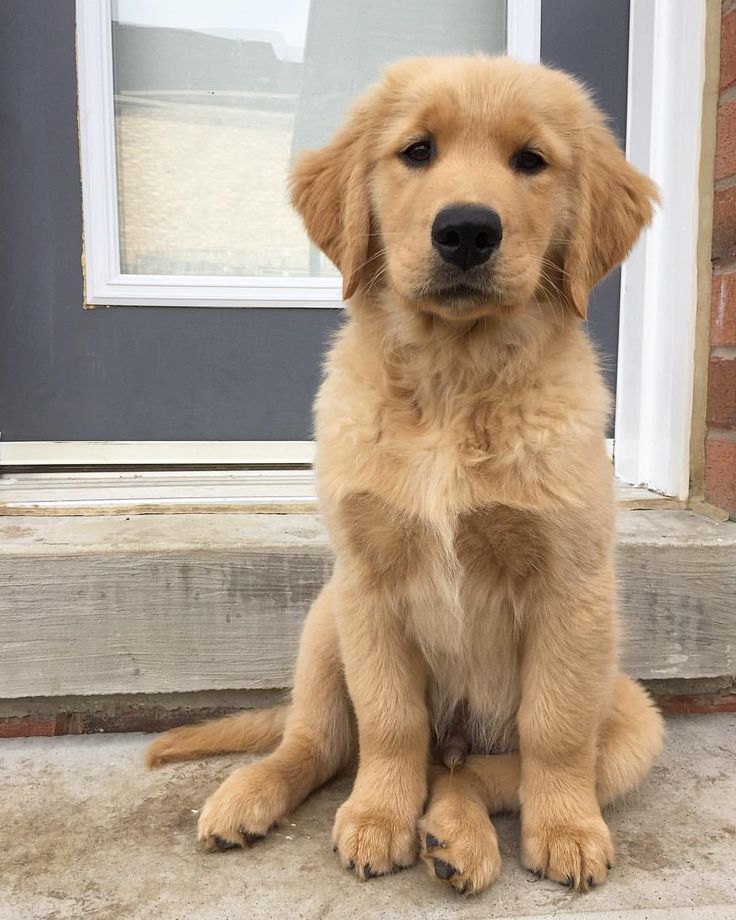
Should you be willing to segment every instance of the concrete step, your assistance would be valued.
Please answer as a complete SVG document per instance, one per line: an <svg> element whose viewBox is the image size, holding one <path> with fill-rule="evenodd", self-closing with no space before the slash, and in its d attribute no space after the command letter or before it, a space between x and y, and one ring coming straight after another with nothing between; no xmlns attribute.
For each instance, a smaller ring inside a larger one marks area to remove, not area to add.
<svg viewBox="0 0 736 920"><path fill-rule="evenodd" d="M331 571L331 555L319 517L313 514L178 514L63 516L18 515L0 518L0 646L4 660L0 675L0 700L76 695L157 694L221 690L272 690L289 686L302 621L310 604ZM736 594L736 524L711 522L682 510L620 511L619 517L618 570L623 631L622 654L624 667L635 677L646 679L692 679L734 676L734 598Z"/></svg>
<svg viewBox="0 0 736 920"><path fill-rule="evenodd" d="M446 920L497 920L501 918L574 920L732 920L736 915L736 773L736 715L669 717L664 753L643 787L606 815L617 850L617 861L607 884L582 896L532 876L519 866L519 822L516 816L495 818L503 862L502 876L492 889L472 899L460 899L429 878L423 866L363 883L341 868L332 850L330 832L335 810L348 794L350 779L335 780L314 795L270 836L247 851L206 854L194 842L197 813L206 797L233 768L251 759L243 756L182 765L147 773L142 770L142 751L150 736L130 735L0 740L0 798L6 832L0 838L0 920L76 920L87 917L102 920L345 920Z"/></svg>

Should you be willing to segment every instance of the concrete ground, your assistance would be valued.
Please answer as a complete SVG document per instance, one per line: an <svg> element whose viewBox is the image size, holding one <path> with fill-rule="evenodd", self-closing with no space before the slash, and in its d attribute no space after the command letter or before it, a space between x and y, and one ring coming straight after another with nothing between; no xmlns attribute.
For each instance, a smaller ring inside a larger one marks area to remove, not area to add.
<svg viewBox="0 0 736 920"><path fill-rule="evenodd" d="M330 828L335 809L348 793L349 781L339 779L316 794L267 840L247 851L205 854L194 843L196 815L205 797L241 758L231 757L144 773L141 754L150 735L81 736L0 741L0 920L91 918L98 920L234 920L241 918L427 918L576 918L622 920L723 920L736 918L736 715L696 716L669 718L666 751L645 786L607 815L617 847L617 862L608 884L585 895L574 894L549 881L538 881L519 867L519 819L507 816L496 820L504 862L502 877L493 889L472 899L458 898L430 879L422 865L392 877L360 882L339 866L330 844Z"/></svg>

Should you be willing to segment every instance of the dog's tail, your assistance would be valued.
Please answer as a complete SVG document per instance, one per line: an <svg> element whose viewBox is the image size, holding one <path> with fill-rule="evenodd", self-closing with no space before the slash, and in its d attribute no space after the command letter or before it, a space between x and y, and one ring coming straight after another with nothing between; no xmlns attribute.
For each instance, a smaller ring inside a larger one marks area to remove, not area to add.
<svg viewBox="0 0 736 920"><path fill-rule="evenodd" d="M145 753L145 764L149 769L173 762L199 759L210 755L241 752L261 753L273 750L281 739L287 714L291 706L286 704L267 709L247 710L237 714L199 724L184 726L167 731L148 746Z"/></svg>

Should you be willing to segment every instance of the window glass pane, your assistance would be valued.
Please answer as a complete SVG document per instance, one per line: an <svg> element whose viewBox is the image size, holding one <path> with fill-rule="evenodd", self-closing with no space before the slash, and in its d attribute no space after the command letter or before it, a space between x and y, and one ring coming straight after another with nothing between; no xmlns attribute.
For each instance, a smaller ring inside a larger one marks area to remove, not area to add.
<svg viewBox="0 0 736 920"><path fill-rule="evenodd" d="M113 0L113 37L121 264L123 273L230 275L288 277L336 275L333 265L310 246L287 200L286 175L295 152L324 144L340 123L352 99L379 75L384 64L412 54L504 52L506 37L506 0L241 0Z"/></svg>

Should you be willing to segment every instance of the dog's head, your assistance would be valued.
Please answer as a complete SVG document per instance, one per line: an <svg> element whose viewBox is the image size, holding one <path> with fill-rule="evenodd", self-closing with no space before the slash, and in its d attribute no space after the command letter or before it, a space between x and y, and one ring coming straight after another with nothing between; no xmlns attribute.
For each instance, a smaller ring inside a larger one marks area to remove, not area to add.
<svg viewBox="0 0 736 920"><path fill-rule="evenodd" d="M629 165L590 97L570 76L503 57L411 59L390 67L382 83L366 92L354 107L347 123L327 147L303 155L292 172L292 201L302 217L311 240L342 270L344 298L387 284L414 309L462 318L518 309L535 297L566 302L584 317L591 288L624 258L650 218L657 195L653 183Z"/></svg>

